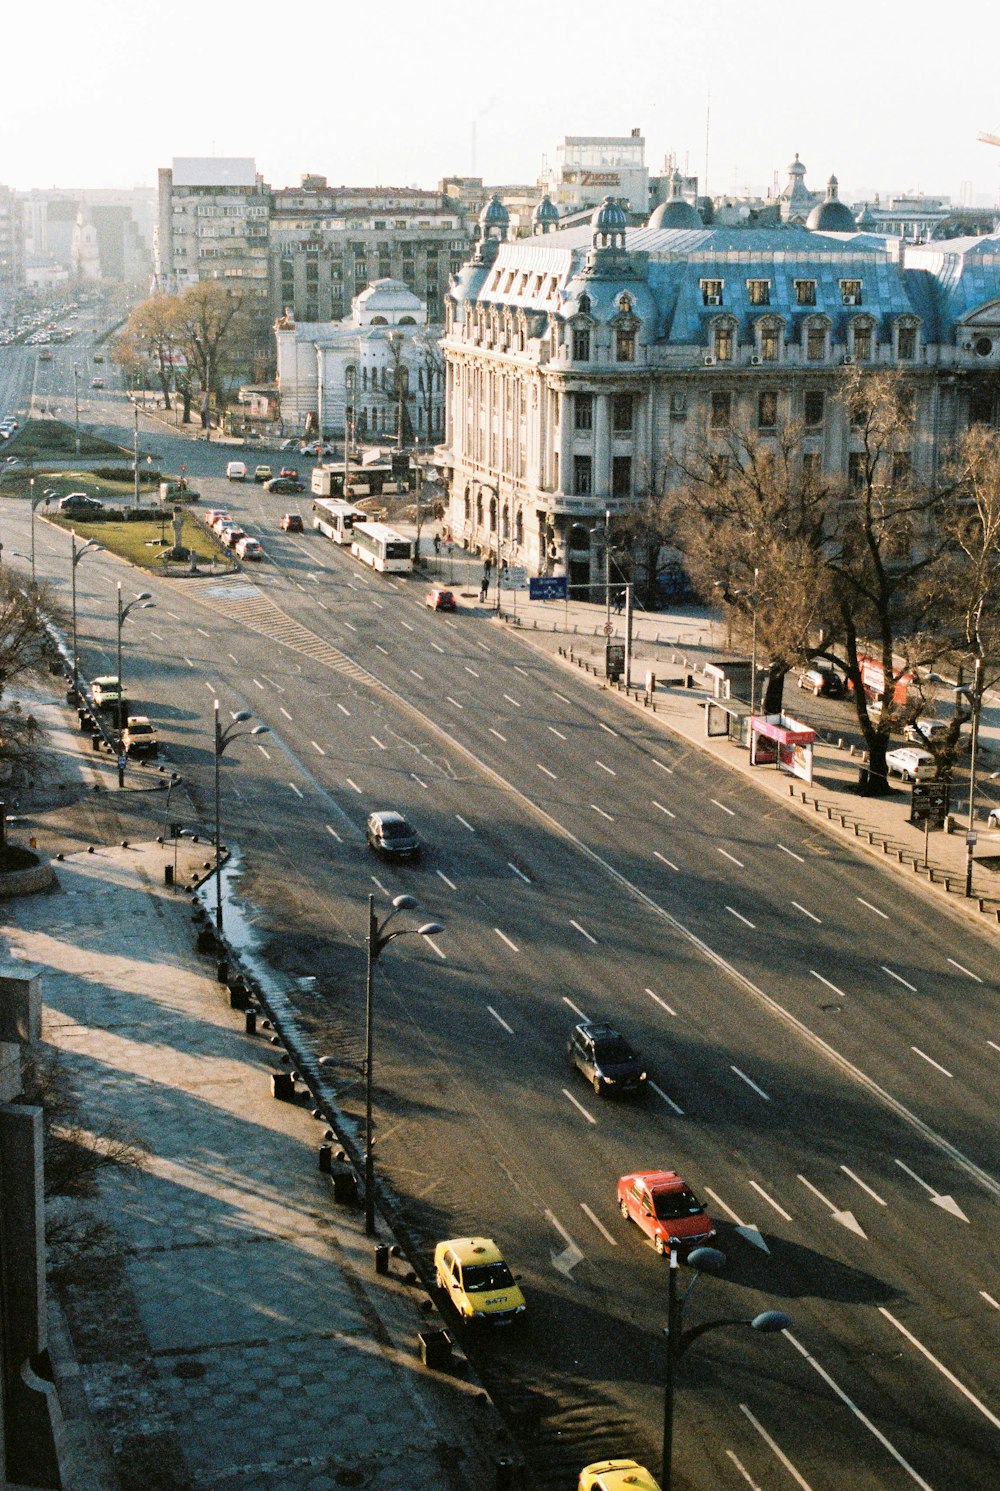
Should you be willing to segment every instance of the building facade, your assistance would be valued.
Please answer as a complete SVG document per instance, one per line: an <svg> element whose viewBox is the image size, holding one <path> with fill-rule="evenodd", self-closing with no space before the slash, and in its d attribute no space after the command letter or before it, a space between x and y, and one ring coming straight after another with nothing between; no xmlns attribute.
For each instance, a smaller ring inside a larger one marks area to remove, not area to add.
<svg viewBox="0 0 1000 1491"><path fill-rule="evenodd" d="M913 389L915 421L912 450L901 452L918 480L933 480L950 442L972 419L997 422L1000 381L1000 235L915 245L879 235L799 226L704 228L695 215L689 226L628 228L622 208L608 198L584 229L542 225L531 239L510 241L505 211L497 199L483 210L478 248L451 288L443 347L447 375L445 440L435 460L450 476L450 525L459 542L523 563L530 574L566 574L574 585L600 582L604 517L669 484L676 455L737 421L767 438L792 419L802 426L803 459L835 479L851 480L859 471L860 441L839 398L846 365L902 369ZM813 222L842 221L847 209L828 191L826 202L812 201ZM806 205L800 192L787 203L796 216Z"/></svg>
<svg viewBox="0 0 1000 1491"><path fill-rule="evenodd" d="M405 283L388 278L373 282L354 298L350 317L335 323L298 322L287 316L278 319L275 333L281 420L286 434L320 433L342 439L348 427L352 444L431 444L442 437L444 412L444 369L436 332L428 329L427 307Z"/></svg>
<svg viewBox="0 0 1000 1491"><path fill-rule="evenodd" d="M633 129L629 136L566 137L557 148L557 162L554 169L543 172L539 182L540 190L548 195L561 216L594 206L609 194L630 212L647 216L650 208L650 187L649 172L645 162L645 141L639 129Z"/></svg>
<svg viewBox="0 0 1000 1491"><path fill-rule="evenodd" d="M154 288L175 294L203 280L215 280L244 293L264 311L268 302L269 189L258 175L253 158L175 158L172 165L158 172L158 206L154 250Z"/></svg>

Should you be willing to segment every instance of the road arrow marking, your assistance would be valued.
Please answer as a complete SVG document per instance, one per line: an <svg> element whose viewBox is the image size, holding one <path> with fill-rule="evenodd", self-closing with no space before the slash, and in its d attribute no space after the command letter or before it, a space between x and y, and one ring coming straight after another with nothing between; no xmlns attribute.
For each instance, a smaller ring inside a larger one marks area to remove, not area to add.
<svg viewBox="0 0 1000 1491"><path fill-rule="evenodd" d="M555 1269L569 1278L572 1270L584 1257L583 1253L559 1222L551 1211L545 1211L545 1218L567 1243L563 1253L553 1255L551 1260Z"/></svg>
<svg viewBox="0 0 1000 1491"><path fill-rule="evenodd" d="M946 1212L967 1223L969 1220L952 1196L936 1192L931 1186L899 1159L895 1159L894 1163L900 1168L928 1193L933 1203Z"/></svg>
<svg viewBox="0 0 1000 1491"><path fill-rule="evenodd" d="M873 1199L878 1204L884 1207L887 1205L886 1201L882 1198L869 1186L847 1166L842 1164L840 1168L851 1179Z"/></svg>
<svg viewBox="0 0 1000 1491"><path fill-rule="evenodd" d="M768 1254L770 1250L756 1225L744 1223L730 1207L712 1190L705 1188L707 1195L715 1202L716 1206L727 1214L734 1224L737 1231L751 1244Z"/></svg>
<svg viewBox="0 0 1000 1491"><path fill-rule="evenodd" d="M847 1229L866 1240L867 1236L850 1210L839 1210L810 1182L800 1173L797 1177L803 1185L815 1195L823 1204L829 1208L833 1219L837 1221Z"/></svg>

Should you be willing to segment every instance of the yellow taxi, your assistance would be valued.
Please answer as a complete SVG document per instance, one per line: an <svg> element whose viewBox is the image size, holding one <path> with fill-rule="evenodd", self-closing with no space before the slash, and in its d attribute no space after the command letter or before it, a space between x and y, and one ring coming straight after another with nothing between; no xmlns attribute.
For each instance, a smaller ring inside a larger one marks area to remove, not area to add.
<svg viewBox="0 0 1000 1491"><path fill-rule="evenodd" d="M467 1325L488 1324L492 1326L510 1325L522 1319L527 1309L523 1295L494 1241L481 1237L443 1240L436 1245L434 1255L435 1277L440 1288L444 1290L463 1323Z"/></svg>
<svg viewBox="0 0 1000 1491"><path fill-rule="evenodd" d="M578 1483L578 1491L660 1491L659 1485L649 1471L631 1459L615 1459L592 1463L581 1471Z"/></svg>

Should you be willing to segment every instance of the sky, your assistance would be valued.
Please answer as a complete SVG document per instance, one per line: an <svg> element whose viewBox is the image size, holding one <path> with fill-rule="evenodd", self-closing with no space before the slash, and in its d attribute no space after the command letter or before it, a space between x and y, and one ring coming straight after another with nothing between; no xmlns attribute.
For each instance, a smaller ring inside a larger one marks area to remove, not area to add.
<svg viewBox="0 0 1000 1491"><path fill-rule="evenodd" d="M713 195L783 186L796 151L808 169L807 185L817 191L834 172L848 201L912 189L991 206L1000 189L1000 148L976 142L980 130L1000 134L1000 92L990 84L1000 40L1000 7L995 0L956 0L947 8L920 0L839 0L834 6L801 0L636 0L617 6L607 0L502 0L492 5L454 0L297 0L286 9L262 0L45 0L43 7L11 6L3 18L4 76L0 99L0 183L16 187L151 187L174 156L251 155L270 186L296 185L304 172L324 174L332 184L434 186L444 175L479 174L489 183L534 182L564 136L644 133L648 167L659 173L668 151L701 183Z"/></svg>

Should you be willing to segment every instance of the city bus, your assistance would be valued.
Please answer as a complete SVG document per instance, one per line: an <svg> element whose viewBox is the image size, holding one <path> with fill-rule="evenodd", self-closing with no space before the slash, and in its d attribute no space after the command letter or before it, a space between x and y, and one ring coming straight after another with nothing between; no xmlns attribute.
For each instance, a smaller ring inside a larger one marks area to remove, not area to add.
<svg viewBox="0 0 1000 1491"><path fill-rule="evenodd" d="M351 549L352 555L380 572L402 573L413 571L413 543L382 522L356 521L353 526Z"/></svg>
<svg viewBox="0 0 1000 1491"><path fill-rule="evenodd" d="M345 501L332 498L317 498L313 503L313 527L337 544L341 545L350 544L352 540L352 531L355 523L366 518L364 511Z"/></svg>

